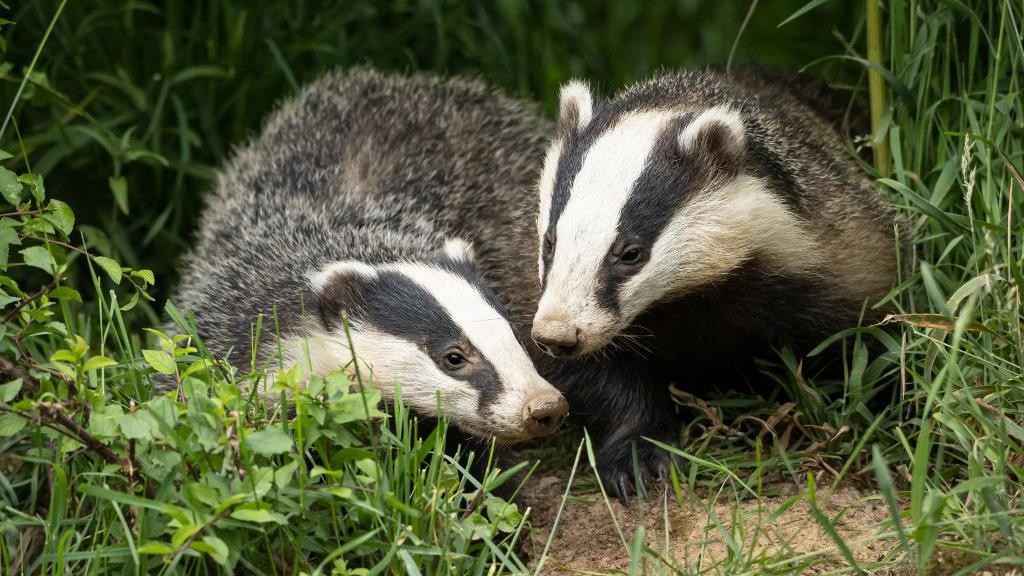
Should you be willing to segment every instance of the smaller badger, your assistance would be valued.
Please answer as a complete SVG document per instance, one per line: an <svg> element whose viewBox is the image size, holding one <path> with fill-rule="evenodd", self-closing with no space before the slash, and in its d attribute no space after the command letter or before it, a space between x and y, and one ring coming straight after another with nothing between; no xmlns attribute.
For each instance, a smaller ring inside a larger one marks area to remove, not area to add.
<svg viewBox="0 0 1024 576"><path fill-rule="evenodd" d="M897 275L894 213L846 149L829 117L835 115L800 76L751 68L732 75L711 69L667 73L631 86L609 100L594 95L586 83L572 80L561 89L559 134L548 150L539 186L536 259L542 291L532 326L532 338L553 357L588 357L601 350L606 369L587 377L575 375L558 382L577 414L588 414L590 428L600 430L598 459L604 476L620 494L629 491L634 469L630 444L638 445L641 475L663 473L665 453L651 450L643 437L671 441L678 431L668 391L670 381L685 387L758 376L755 370L735 371L753 356L771 354L772 347L790 345L805 349L839 330L876 317L871 307L891 288Z"/></svg>
<svg viewBox="0 0 1024 576"><path fill-rule="evenodd" d="M209 349L243 369L249 366L253 322L263 314L263 335L255 346L258 362L277 367L275 355L280 348L286 368L301 363L317 375L350 366L354 359L372 372L371 382L390 399L395 382L401 386L402 400L421 416L436 417L438 404L456 427L473 436L510 443L553 432L568 409L563 396L537 372L510 323L506 310L478 275L469 243L450 237L429 216L429 200L391 188L367 175L401 173L404 154L426 146L444 146L419 137L402 106L364 100L357 91L340 91L342 75L336 73L312 85L273 114L259 138L237 152L220 174L199 226L197 246L185 259L183 279L174 302L196 314L198 332ZM426 188L446 174L419 172L408 176ZM279 343L273 327L276 319L282 337ZM349 335L343 324L343 313L349 320Z"/></svg>

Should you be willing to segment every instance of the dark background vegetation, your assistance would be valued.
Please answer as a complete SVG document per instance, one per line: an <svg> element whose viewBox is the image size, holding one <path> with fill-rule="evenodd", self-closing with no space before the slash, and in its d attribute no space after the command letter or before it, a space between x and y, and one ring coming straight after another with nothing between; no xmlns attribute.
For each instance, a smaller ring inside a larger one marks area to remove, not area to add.
<svg viewBox="0 0 1024 576"><path fill-rule="evenodd" d="M203 193L230 149L255 133L274 104L329 68L362 65L403 72L418 70L477 76L513 94L538 100L552 112L559 84L574 76L586 76L608 92L660 69L726 62L750 6L746 2L689 0L637 2L566 2L502 0L498 2L349 0L341 3L282 0L195 2L133 2L100 0L67 3L37 66L35 94L18 111L19 128L34 170L73 207L90 240L127 266L151 268L159 280L154 292L159 302L173 287L177 259L188 247ZM861 31L849 39L842 35L863 30L861 2L834 0L779 28L802 5L796 1L762 1L748 23L733 59L798 68L863 42ZM60 2L29 0L15 3L0 15L16 22L6 30L9 61L28 64ZM811 69L835 81L860 78L860 67L827 59ZM19 75L8 73L0 87L0 101L11 102ZM17 151L14 130L7 130L0 148ZM112 185L109 178L124 177L124 192L116 201ZM153 307L144 307L153 322Z"/></svg>

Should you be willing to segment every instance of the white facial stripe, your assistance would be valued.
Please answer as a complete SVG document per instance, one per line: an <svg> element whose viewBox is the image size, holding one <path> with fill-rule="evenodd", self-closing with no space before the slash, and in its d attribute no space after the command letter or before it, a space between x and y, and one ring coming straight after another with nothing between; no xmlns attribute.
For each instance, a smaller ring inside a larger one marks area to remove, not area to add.
<svg viewBox="0 0 1024 576"><path fill-rule="evenodd" d="M523 407L527 399L541 392L555 390L539 374L516 337L510 324L500 313L491 306L474 286L461 277L439 268L420 264L405 263L388 266L404 274L430 293L440 304L463 332L472 344L493 366L503 385L503 391L498 400L490 408L495 421L521 423Z"/></svg>
<svg viewBox="0 0 1024 576"><path fill-rule="evenodd" d="M322 291L325 284L336 274L357 274L370 279L375 278L377 274L376 270L370 265L360 261L350 260L343 260L330 263L318 270L310 271L307 276L313 289L318 292Z"/></svg>
<svg viewBox="0 0 1024 576"><path fill-rule="evenodd" d="M742 175L730 184L717 190L698 191L691 202L672 218L655 243L648 263L640 272L624 284L620 292L623 315L632 318L656 301L671 293L678 294L714 282L755 254L789 271L810 271L821 262L821 253L815 239L804 231L800 221L777 196L770 193L759 179Z"/></svg>
<svg viewBox="0 0 1024 576"><path fill-rule="evenodd" d="M526 379L537 378L536 371L516 337L509 323L480 293L477 288L460 276L436 267L412 263L404 263L385 266L404 274L432 295L461 329L470 341L495 367L503 381L513 385Z"/></svg>
<svg viewBox="0 0 1024 576"><path fill-rule="evenodd" d="M539 191L538 238L542 239L547 230L550 220L550 213L557 170L563 147L563 142L557 139L548 149L543 166L538 187ZM541 281L543 281L543 240L538 245L538 273Z"/></svg>
<svg viewBox="0 0 1024 576"><path fill-rule="evenodd" d="M608 314L597 306L594 298L597 288L600 268L607 252L616 238L619 217L637 178L643 173L658 136L679 113L671 111L650 111L625 116L613 127L598 138L586 152L581 167L572 184L569 198L556 226L556 247L544 294L539 305L538 317L557 310L569 312L574 323L586 332L589 325L595 326L609 322Z"/></svg>
<svg viewBox="0 0 1024 576"><path fill-rule="evenodd" d="M319 291L338 273L355 273L371 281L385 271L401 274L431 294L477 350L493 367L503 386L503 391L484 413L479 410L480 391L467 381L453 377L441 369L433 358L414 342L374 329L372 325L353 320L350 326L350 334L364 381L380 389L386 398L392 399L395 383L400 384L403 402L420 414L436 416L438 394L442 410L461 429L481 437L495 435L507 441L528 438L523 415L528 400L542 393L555 392L554 388L539 375L515 335L509 323L472 284L459 275L435 266L410 262L403 262L374 266L356 261L338 261L308 275L313 288ZM352 374L352 354L347 336L341 328L328 334L317 322L310 321L302 330L303 337L292 337L283 343L284 363L287 367L298 365L307 369L306 373L321 376L347 366ZM469 244L457 239L446 242L445 251L449 257L468 258Z"/></svg>
<svg viewBox="0 0 1024 576"><path fill-rule="evenodd" d="M350 333L364 382L380 390L387 400L393 399L395 382L400 385L403 402L422 415L436 416L439 395L442 411L459 424L474 426L479 430L488 430L488 425L482 419L475 421L479 393L466 382L453 378L441 371L433 360L415 344L396 336L354 324ZM294 338L284 344L285 366L299 365L311 369L312 375L323 376L348 365L350 375L354 373L351 364L352 356L347 338L343 333L331 334L313 330L306 338Z"/></svg>

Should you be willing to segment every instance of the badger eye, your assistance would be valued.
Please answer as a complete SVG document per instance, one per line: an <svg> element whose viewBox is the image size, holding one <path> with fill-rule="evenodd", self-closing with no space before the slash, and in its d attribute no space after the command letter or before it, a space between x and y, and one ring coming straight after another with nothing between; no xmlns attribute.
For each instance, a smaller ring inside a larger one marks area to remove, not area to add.
<svg viewBox="0 0 1024 576"><path fill-rule="evenodd" d="M467 361L461 352L455 351L447 351L444 356L443 359L445 367L450 370L458 370L462 368Z"/></svg>
<svg viewBox="0 0 1024 576"><path fill-rule="evenodd" d="M643 249L634 245L633 247L629 247L620 255L619 260L621 263L631 265L639 263L642 259L643 255Z"/></svg>

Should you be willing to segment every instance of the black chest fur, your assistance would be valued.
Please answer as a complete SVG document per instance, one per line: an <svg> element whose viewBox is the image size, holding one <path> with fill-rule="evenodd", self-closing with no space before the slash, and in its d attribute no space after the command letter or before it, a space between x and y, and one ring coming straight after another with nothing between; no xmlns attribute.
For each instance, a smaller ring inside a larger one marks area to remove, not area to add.
<svg viewBox="0 0 1024 576"><path fill-rule="evenodd" d="M638 334L637 342L650 351L651 361L672 380L689 380L698 375L711 380L732 380L738 372L747 379L752 357L771 357L773 347L789 344L805 351L839 328L857 320L845 317L845 307L835 305L819 280L808 277L774 275L758 262L750 262L720 282L655 306L640 317L625 334Z"/></svg>

